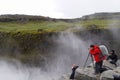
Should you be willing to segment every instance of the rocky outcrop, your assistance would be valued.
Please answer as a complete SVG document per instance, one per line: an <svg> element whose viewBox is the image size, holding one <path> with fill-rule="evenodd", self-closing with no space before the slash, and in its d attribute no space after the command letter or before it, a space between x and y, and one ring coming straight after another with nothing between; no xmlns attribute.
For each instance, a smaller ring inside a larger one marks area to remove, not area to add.
<svg viewBox="0 0 120 80"><path fill-rule="evenodd" d="M120 61L120 59L117 64L118 64L118 67L116 67L113 65L108 62L110 61L106 61L105 60L104 65L103 67L107 69L107 70L100 74L96 75L93 74L94 72L93 66L91 64L85 68L79 68L76 70L75 79L76 80L114 80L114 76L119 76L120 74L120 66L119 68L120 64L119 66ZM69 74L62 76L60 80L69 80L69 78L70 74Z"/></svg>

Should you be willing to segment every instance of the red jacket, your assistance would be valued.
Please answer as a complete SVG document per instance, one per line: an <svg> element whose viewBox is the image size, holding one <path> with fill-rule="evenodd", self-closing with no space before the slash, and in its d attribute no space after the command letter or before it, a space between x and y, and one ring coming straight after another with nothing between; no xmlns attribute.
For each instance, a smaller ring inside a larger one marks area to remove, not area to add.
<svg viewBox="0 0 120 80"><path fill-rule="evenodd" d="M102 53L100 49L97 45L94 45L94 49L92 50L90 50L90 54L93 55L95 61L98 62L99 62L105 59L106 57L102 55Z"/></svg>

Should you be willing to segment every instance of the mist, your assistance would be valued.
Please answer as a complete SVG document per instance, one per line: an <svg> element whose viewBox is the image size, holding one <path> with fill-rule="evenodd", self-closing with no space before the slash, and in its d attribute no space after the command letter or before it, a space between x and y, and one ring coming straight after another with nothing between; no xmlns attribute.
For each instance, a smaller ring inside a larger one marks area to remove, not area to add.
<svg viewBox="0 0 120 80"><path fill-rule="evenodd" d="M111 49L115 50L117 55L120 56L119 52L120 52L119 46L120 48L120 41L119 43L120 39L120 35L119 37L120 33L119 24L119 20L117 19L114 20L113 18L112 20L109 24L108 22L108 29L110 32L111 33L111 37L113 41L111 41Z"/></svg>
<svg viewBox="0 0 120 80"><path fill-rule="evenodd" d="M67 73L71 73L71 68L73 64L75 64L79 66L79 67L83 67L87 58L87 56L89 53L88 49L90 44L96 44L94 43L100 44L104 44L104 43L108 45L109 44L106 38L106 37L103 32L99 33L100 34L96 34L86 31L88 32L83 31L82 34L77 33L79 34L74 33L69 30L59 33L57 36L56 35L53 39L56 44L56 47L52 50L53 59L52 59L45 63L45 69L44 69L41 67L30 66L23 64L19 61L14 59L0 58L0 80L57 80L62 76ZM116 36L116 40L117 38L119 40L117 36L115 35L117 35L119 31L118 29L118 31L111 29L110 30L114 36L114 37ZM91 62L91 59L89 58L87 65ZM11 51L11 49L8 49L10 47L7 47L8 52L9 51ZM14 52L19 52L20 54L19 50L18 50ZM85 30L83 29L79 28L82 30ZM106 35L108 36L107 33ZM78 30L78 27L77 28ZM13 41L14 43L14 40ZM1 50L2 52L2 49Z"/></svg>
<svg viewBox="0 0 120 80"><path fill-rule="evenodd" d="M67 32L63 32L65 33L61 33L58 39L57 40L57 41L59 45L58 46L57 53L60 53L58 55L58 59L59 57L61 61L62 59L64 63L66 61L65 65L66 64L72 65L74 63L75 64L79 64L79 66L82 66L83 63L80 63L84 61L84 59L83 59L88 53L88 48L89 46L85 41L81 40L83 39L77 36L73 33Z"/></svg>
<svg viewBox="0 0 120 80"><path fill-rule="evenodd" d="M80 37L71 32L67 31L63 32L62 32L57 36L59 37L54 38L54 40L57 44L57 47L53 50L54 59L45 64L45 70L42 69L44 68L38 67L30 66L23 64L19 61L15 59L0 58L0 80L57 80L63 75L67 73L71 73L71 68L73 64L75 64L81 67L83 66L85 61L88 54L89 40L87 43ZM8 46L7 45L2 48L1 47L1 52L5 51L2 49L6 47L6 50L9 52L11 52L11 48ZM14 40L11 39L13 43L14 43ZM16 52L18 51L19 53L18 49Z"/></svg>
<svg viewBox="0 0 120 80"><path fill-rule="evenodd" d="M54 80L54 78L53 74L50 73L52 72L46 72L41 70L41 68L35 67L29 67L22 64L18 61L16 60L11 60L1 59L0 62L0 80Z"/></svg>

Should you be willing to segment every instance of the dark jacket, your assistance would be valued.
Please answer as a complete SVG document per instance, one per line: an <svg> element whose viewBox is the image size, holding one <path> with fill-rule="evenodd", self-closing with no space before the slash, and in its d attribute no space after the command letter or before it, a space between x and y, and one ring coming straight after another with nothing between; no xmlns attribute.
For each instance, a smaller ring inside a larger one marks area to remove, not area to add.
<svg viewBox="0 0 120 80"><path fill-rule="evenodd" d="M109 57L108 55L108 59L115 60L113 61L117 62L118 58L116 54L114 53L112 53Z"/></svg>

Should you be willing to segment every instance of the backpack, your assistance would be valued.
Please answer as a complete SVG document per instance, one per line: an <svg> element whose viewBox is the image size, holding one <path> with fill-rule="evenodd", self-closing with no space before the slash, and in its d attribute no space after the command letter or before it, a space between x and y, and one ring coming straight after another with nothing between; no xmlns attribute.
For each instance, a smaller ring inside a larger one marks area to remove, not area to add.
<svg viewBox="0 0 120 80"><path fill-rule="evenodd" d="M109 54L107 47L104 45L100 45L99 47L101 51L103 56L108 56Z"/></svg>

